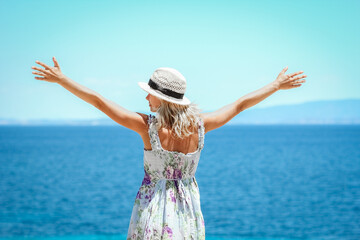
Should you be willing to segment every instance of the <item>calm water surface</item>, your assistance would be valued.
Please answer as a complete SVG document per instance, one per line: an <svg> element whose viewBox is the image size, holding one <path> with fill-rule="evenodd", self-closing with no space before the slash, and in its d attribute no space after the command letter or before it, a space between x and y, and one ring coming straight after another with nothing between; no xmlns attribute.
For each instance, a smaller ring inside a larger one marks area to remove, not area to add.
<svg viewBox="0 0 360 240"><path fill-rule="evenodd" d="M238 126L226 126L207 133L196 176L199 186L207 239L360 239L360 125L270 125L264 126L242 125ZM0 132L0 239L36 239L61 240L102 239L106 240L125 239L134 201L144 175L143 164L143 142L138 134L121 126L91 126L87 127L71 126L2 126Z"/></svg>

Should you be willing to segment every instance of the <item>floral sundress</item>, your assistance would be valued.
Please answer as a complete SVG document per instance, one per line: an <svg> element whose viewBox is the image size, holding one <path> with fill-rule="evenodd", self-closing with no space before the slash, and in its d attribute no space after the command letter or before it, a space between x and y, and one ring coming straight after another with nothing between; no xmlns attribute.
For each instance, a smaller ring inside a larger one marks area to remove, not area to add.
<svg viewBox="0 0 360 240"><path fill-rule="evenodd" d="M191 153L186 154L175 151L169 151L162 148L158 133L155 127L156 117L149 113L148 123L149 127L149 134L152 150L148 150L144 149L144 178L135 199L127 236L127 240L140 239L149 239L153 240L168 239L176 240L205 239L205 226L200 204L200 194L197 182L195 178L195 174L199 160L204 144L205 135L203 122L200 118L198 125L198 147L196 151Z"/></svg>

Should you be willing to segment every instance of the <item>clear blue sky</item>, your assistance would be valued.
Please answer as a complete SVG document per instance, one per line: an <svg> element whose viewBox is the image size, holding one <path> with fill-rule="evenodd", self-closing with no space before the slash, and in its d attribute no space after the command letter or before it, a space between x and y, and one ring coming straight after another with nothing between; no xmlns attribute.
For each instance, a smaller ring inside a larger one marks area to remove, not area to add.
<svg viewBox="0 0 360 240"><path fill-rule="evenodd" d="M9 1L1 0L0 5L0 24L1 28L0 47L1 76L0 81L0 118L37 119L74 119L103 118L107 116L94 107L83 101L57 84L36 80L31 72L36 59L52 65L51 57L56 56L64 74L130 110L149 113L145 92L136 85L138 81L147 81L157 67L172 67L178 69L187 79L187 97L196 103L205 111L215 110L271 82L285 66L289 66L288 73L303 70L308 77L302 87L277 92L253 108L306 102L316 100L360 98L360 83L357 71L360 65L360 42L359 23L360 1L256 1L103 1Z"/></svg>

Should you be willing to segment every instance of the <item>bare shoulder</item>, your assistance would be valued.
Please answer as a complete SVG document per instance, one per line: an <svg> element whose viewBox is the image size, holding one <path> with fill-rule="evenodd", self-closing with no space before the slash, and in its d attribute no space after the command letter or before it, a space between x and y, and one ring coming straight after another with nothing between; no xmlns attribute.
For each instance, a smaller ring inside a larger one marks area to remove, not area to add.
<svg viewBox="0 0 360 240"><path fill-rule="evenodd" d="M147 135L148 129L148 123L147 125L148 121L149 115L143 113L137 112L134 113L138 114L140 118L138 119L140 120L138 124L139 127L137 128L136 132L137 132L141 135L145 134L146 135Z"/></svg>
<svg viewBox="0 0 360 240"><path fill-rule="evenodd" d="M210 131L214 130L224 125L226 121L224 119L221 114L217 111L213 112L204 112L200 114L200 116L202 119L204 124L205 132L206 133Z"/></svg>
<svg viewBox="0 0 360 240"><path fill-rule="evenodd" d="M206 116L207 118L207 113L202 112L201 114L200 112L200 116L203 121L205 121Z"/></svg>
<svg viewBox="0 0 360 240"><path fill-rule="evenodd" d="M146 114L138 112L136 112L139 116L140 114L140 116L143 120L147 122L149 116Z"/></svg>

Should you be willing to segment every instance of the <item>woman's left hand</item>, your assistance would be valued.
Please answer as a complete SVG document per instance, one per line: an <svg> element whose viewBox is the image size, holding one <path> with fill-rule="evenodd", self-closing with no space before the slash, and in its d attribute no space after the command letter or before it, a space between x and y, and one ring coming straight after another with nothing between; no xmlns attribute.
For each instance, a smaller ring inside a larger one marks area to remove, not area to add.
<svg viewBox="0 0 360 240"><path fill-rule="evenodd" d="M38 67L34 67L33 65L32 69L34 69L38 71L39 72L32 72L33 74L41 76L41 77L36 76L35 79L39 80L43 80L45 81L59 83L64 79L65 79L65 75L62 73L59 65L55 57L53 57L54 67L51 67L39 61L36 61L36 63L44 67L45 69L40 68Z"/></svg>
<svg viewBox="0 0 360 240"><path fill-rule="evenodd" d="M304 83L306 81L305 79L301 80L300 79L308 77L306 76L308 75L296 76L305 72L301 71L289 74L285 74L285 73L288 69L288 67L285 67L279 74L275 81L274 81L278 89L278 90L285 89L290 89L302 86L301 82L302 83Z"/></svg>

